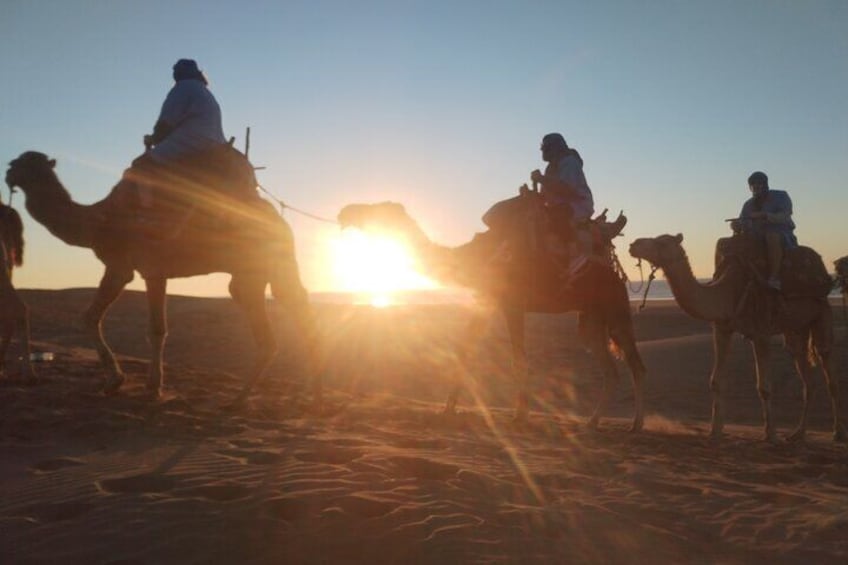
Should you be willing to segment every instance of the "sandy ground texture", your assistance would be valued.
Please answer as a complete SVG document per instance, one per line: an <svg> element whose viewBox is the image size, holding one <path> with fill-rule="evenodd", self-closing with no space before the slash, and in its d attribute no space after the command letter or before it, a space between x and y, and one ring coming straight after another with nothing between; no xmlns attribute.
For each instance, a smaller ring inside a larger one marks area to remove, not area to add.
<svg viewBox="0 0 848 565"><path fill-rule="evenodd" d="M635 317L636 333L648 370L646 431L636 436L627 432L632 410L632 390L625 367L616 399L597 433L583 427L600 390L600 374L577 340L575 316L530 315L527 340L535 401L528 425L512 425L508 342L501 320L494 319L474 361L458 416L439 414L456 367L453 349L469 316L468 306L424 305L381 308L316 305L327 348L327 407L321 415L310 412L295 337L284 313L271 308L283 350L264 383L239 411L225 409L240 387L253 353L249 334L237 309L228 300L170 297L165 397L154 404L144 398L146 313L144 295L128 292L114 305L104 329L128 372L128 382L116 397L98 393L103 373L77 322L93 290L22 291L31 308L35 350L54 352L54 361L37 364L41 382L26 387L10 375L0 386L0 563L156 564L181 563L848 563L848 446L831 442L829 409L821 377L813 404L809 437L805 444L764 443L749 345L739 338L732 350L727 438L708 439L710 401L707 384L712 354L709 325L686 317L673 303L653 303ZM775 411L782 436L789 432L799 417L802 388L778 339L773 358ZM848 368L848 340L844 313L837 307L835 367L840 378ZM843 408L848 383L842 378Z"/></svg>

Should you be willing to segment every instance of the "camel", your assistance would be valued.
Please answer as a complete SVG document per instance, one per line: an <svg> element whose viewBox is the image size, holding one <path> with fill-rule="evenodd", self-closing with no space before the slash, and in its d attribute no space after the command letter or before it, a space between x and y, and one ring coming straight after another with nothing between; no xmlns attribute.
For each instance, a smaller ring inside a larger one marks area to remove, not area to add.
<svg viewBox="0 0 848 565"><path fill-rule="evenodd" d="M105 198L91 205L77 204L55 174L56 161L41 153L30 151L10 162L5 181L11 187L21 187L26 199L25 206L32 217L65 243L91 249L106 268L93 301L83 316L83 326L92 339L106 374L102 392L114 395L122 385L126 377L102 333L102 322L107 310L138 271L145 281L149 313L148 336L151 349L146 387L150 397L159 398L164 379L163 350L167 334L166 315L166 287L168 279L222 272L232 274L228 292L245 313L257 348L256 358L236 402L246 399L254 385L265 373L277 352L277 345L266 310L265 288L270 284L272 295L289 309L312 345L315 335L306 291L300 280L291 229L269 202L256 197L254 201L241 201L216 195L197 187L173 186L174 191L193 194L194 198L227 211L228 218L237 220L237 224L221 225L221 218L199 213L188 215L177 233L164 240L155 239L135 229L132 220L135 215L124 181L119 182ZM320 402L320 380L313 378L315 402Z"/></svg>
<svg viewBox="0 0 848 565"><path fill-rule="evenodd" d="M35 377L31 362L29 315L28 307L20 297L12 283L12 275L14 267L23 265L23 225L18 212L9 206L0 203L0 261L3 265L0 269L0 336L0 376L5 375L5 358L13 335L17 331L20 336L22 351L20 371L25 382L32 382Z"/></svg>
<svg viewBox="0 0 848 565"><path fill-rule="evenodd" d="M719 239L717 261L720 265L715 278L707 284L699 283L694 276L687 256L682 246L683 236L679 234L637 239L630 245L630 254L663 270L675 298L682 309L692 317L713 322L714 360L710 381L712 400L711 436L718 437L723 434L725 405L723 397L727 388L725 365L733 332L740 332L751 340L755 359L756 381L764 419L764 438L773 443L777 438L772 415L770 381L767 373L770 335L782 334L803 384L803 406L799 425L786 439L790 441L802 441L806 434L809 403L813 393L812 364L817 361L824 375L831 401L834 441L845 441L846 435L840 421L837 379L832 375L830 358L833 345L832 310L827 298L828 285L817 284L822 288L812 293L787 294L793 280L784 268L784 296L777 297L752 278L750 268L743 256L724 252L737 237ZM806 257L813 267L813 271L826 273L819 257L810 248L798 248L796 257Z"/></svg>
<svg viewBox="0 0 848 565"><path fill-rule="evenodd" d="M401 205L393 202L348 205L338 215L339 224L366 230L389 230L394 235L404 236L426 272L443 282L477 290L487 307L475 312L457 349L457 359L464 367L473 348L485 329L489 310L497 307L505 318L511 342L513 375L519 385L514 420L521 423L528 417L530 395L524 332L525 312L560 313L578 310L581 337L601 366L604 377L603 392L588 422L590 429L597 429L601 416L611 397L619 377L609 345L610 339L623 354L631 372L634 386L635 413L630 430L641 431L644 422L643 391L645 369L635 343L629 300L624 283L609 265L592 262L578 288L565 292L556 266L534 243L538 224L527 219L540 211L540 201L537 193L523 190L520 196L498 204L484 217L493 229L476 234L470 242L453 248L432 243ZM445 414L454 414L462 386L461 378L457 378L445 405ZM621 216L617 225L619 232L625 220Z"/></svg>
<svg viewBox="0 0 848 565"><path fill-rule="evenodd" d="M841 290L843 297L843 302L848 299L848 256L844 256L834 261L834 265L836 274L836 285Z"/></svg>

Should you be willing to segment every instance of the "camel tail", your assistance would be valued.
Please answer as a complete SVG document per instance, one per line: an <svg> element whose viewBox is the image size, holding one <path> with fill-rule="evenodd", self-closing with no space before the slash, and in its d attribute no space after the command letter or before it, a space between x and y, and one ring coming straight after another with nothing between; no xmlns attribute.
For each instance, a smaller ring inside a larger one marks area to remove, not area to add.
<svg viewBox="0 0 848 565"><path fill-rule="evenodd" d="M2 228L4 242L7 247L7 252L9 255L10 264L16 266L22 266L24 253L23 224L20 216L16 210L6 206L2 220L4 224Z"/></svg>
<svg viewBox="0 0 848 565"><path fill-rule="evenodd" d="M809 365L814 368L818 365L819 353L817 348L815 344L814 336L811 331L808 338L807 357Z"/></svg>

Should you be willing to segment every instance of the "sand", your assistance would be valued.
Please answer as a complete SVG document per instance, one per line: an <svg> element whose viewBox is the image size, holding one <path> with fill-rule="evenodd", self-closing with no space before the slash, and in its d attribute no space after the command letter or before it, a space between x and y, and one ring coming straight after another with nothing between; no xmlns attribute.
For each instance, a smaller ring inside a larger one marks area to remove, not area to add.
<svg viewBox="0 0 848 565"><path fill-rule="evenodd" d="M829 409L820 376L806 444L764 443L749 346L738 338L732 351L727 438L708 439L710 401L707 385L712 353L709 326L684 315L672 302L653 303L635 317L637 339L648 369L646 430L637 436L626 432L632 412L632 391L626 371L601 431L591 433L583 426L599 392L600 378L591 358L576 341L574 315L528 317L528 346L535 399L529 425L518 427L510 423L512 398L507 337L500 319L494 319L472 367L471 391L462 394L460 415L446 418L439 413L456 368L451 352L470 313L465 305L422 305L376 309L365 306L316 305L328 346L327 409L321 416L310 413L292 331L282 312L274 311L275 325L284 347L267 380L239 412L223 409L239 389L253 350L239 311L228 300L170 297L165 399L155 404L144 399L146 305L142 294L125 293L111 311L105 330L129 377L119 395L106 398L97 392L103 375L91 346L76 324L93 291L22 291L31 308L35 350L54 352L54 361L37 364L41 383L26 387L11 377L0 384L0 563L46 563L179 564L198 563L848 563L848 447L831 442ZM774 408L782 436L790 432L799 417L801 388L785 351L775 348ZM845 316L836 310L837 374L843 376L848 365Z"/></svg>

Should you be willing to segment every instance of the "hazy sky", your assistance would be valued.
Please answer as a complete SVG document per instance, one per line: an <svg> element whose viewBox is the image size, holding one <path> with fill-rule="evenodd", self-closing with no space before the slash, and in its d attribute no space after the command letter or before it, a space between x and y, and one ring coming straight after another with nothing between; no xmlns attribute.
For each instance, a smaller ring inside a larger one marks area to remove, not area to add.
<svg viewBox="0 0 848 565"><path fill-rule="evenodd" d="M597 209L624 210L631 219L618 246L623 264L632 265L626 245L636 237L682 232L697 276L711 275L714 240L729 233L724 219L735 216L748 194L746 178L754 169L767 171L773 188L787 189L794 200L798 240L819 250L827 263L848 252L845 223L848 195L848 3L843 0L584 1L250 1L78 1L0 0L0 158L5 163L25 150L36 149L58 159L58 174L78 202L91 203L103 198L132 159L142 151L142 135L150 132L171 81L171 67L178 58L196 58L223 110L225 132L243 149L245 128L251 125L251 156L262 183L295 207L333 217L344 204L390 199L402 202L435 241L455 246L484 228L479 218L493 201L512 196L533 168L542 168L538 147L542 134L559 130L581 152ZM28 264L15 275L18 287L55 288L97 285L102 269L90 250L65 246L27 216L20 193L14 202L25 218ZM286 211L297 237L302 273L310 290L330 290L333 282L324 275L330 226ZM171 281L168 288L175 293L225 294L226 276Z"/></svg>

